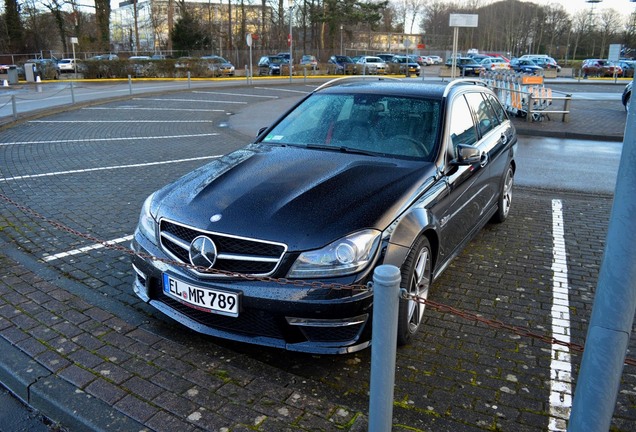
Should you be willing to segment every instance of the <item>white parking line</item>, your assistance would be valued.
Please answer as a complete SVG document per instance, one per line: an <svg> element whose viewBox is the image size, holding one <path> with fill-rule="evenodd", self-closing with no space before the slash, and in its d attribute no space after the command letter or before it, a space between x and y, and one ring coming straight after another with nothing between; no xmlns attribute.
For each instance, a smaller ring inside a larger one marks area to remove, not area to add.
<svg viewBox="0 0 636 432"><path fill-rule="evenodd" d="M570 329L569 296L567 261L564 236L564 226L562 210L562 201L553 199L552 203L553 225L553 263L552 267L553 275L553 302L551 311L552 317L552 336L559 341L566 343L570 343ZM551 371L549 404L550 408L550 417L548 431L566 431L572 404L572 397L571 358L568 345L551 344Z"/></svg>
<svg viewBox="0 0 636 432"><path fill-rule="evenodd" d="M238 104L245 105L249 103L244 101L243 102L239 101L230 101L212 100L190 99L165 99L157 98L153 99L149 98L136 98L133 100L139 100L162 101L169 101L184 102L207 103L217 103L234 104Z"/></svg>
<svg viewBox="0 0 636 432"><path fill-rule="evenodd" d="M136 123L165 123L167 120L31 120L30 123ZM175 123L215 123L215 120L180 120Z"/></svg>
<svg viewBox="0 0 636 432"><path fill-rule="evenodd" d="M82 169L45 173L12 177L0 178L0 182L5 182L17 180L64 175L99 171L103 171L119 169L123 169L161 165L186 162L220 158L222 155L217 155L213 156L209 156L166 161L155 162L136 164L113 166Z"/></svg>
<svg viewBox="0 0 636 432"><path fill-rule="evenodd" d="M257 95L238 93L212 92L214 91L194 91L191 93L200 94L206 94L225 95L234 96L245 97L262 98L273 99L277 99L280 97L276 96L262 95Z"/></svg>
<svg viewBox="0 0 636 432"><path fill-rule="evenodd" d="M119 106L115 108L109 107L86 107L81 110L107 110L111 111L113 110L117 111L122 110L149 111L168 111L191 112L225 112L225 110L219 109L194 109L172 108L153 108L137 106Z"/></svg>
<svg viewBox="0 0 636 432"><path fill-rule="evenodd" d="M311 92L296 90L287 89L281 88L259 87L255 87L255 89L264 90L274 90L278 92L286 92L297 93L306 94L311 93Z"/></svg>
<svg viewBox="0 0 636 432"><path fill-rule="evenodd" d="M49 262L60 259L66 257L104 248L108 245L112 245L132 240L133 236L131 235L126 236L104 242L104 243L95 244L72 250L52 255L48 255L43 257L44 262Z"/></svg>
<svg viewBox="0 0 636 432"><path fill-rule="evenodd" d="M63 143L86 142L101 142L124 141L137 140L144 139L142 140L165 139L177 139L198 137L215 136L220 135L217 133L208 133L204 134L191 134L181 135L141 137L125 137L103 138L76 139L56 140L28 141L4 143L0 143L0 146L22 145L39 144L54 144Z"/></svg>

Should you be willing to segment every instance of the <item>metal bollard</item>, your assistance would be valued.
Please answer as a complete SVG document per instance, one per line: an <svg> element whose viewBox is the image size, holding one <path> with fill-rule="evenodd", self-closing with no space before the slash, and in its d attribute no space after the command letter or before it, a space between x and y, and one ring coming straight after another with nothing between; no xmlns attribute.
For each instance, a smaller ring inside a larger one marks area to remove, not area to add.
<svg viewBox="0 0 636 432"><path fill-rule="evenodd" d="M129 93L132 97L133 92L132 87L132 82L131 75L128 75L129 92Z"/></svg>
<svg viewBox="0 0 636 432"><path fill-rule="evenodd" d="M569 122L569 116L571 100L572 95L570 94L566 94L566 98L564 102L564 112L562 116L562 122Z"/></svg>
<svg viewBox="0 0 636 432"><path fill-rule="evenodd" d="M399 268L389 265L381 265L375 269L373 279L373 332L372 341L369 416L369 432L384 432L391 431L393 406L397 342L397 334L401 276Z"/></svg>
<svg viewBox="0 0 636 432"><path fill-rule="evenodd" d="M74 89L74 83L72 80L70 83L70 89L72 102L73 106L76 102L75 100Z"/></svg>
<svg viewBox="0 0 636 432"><path fill-rule="evenodd" d="M191 73L189 70L187 73L187 85L188 89L191 89Z"/></svg>

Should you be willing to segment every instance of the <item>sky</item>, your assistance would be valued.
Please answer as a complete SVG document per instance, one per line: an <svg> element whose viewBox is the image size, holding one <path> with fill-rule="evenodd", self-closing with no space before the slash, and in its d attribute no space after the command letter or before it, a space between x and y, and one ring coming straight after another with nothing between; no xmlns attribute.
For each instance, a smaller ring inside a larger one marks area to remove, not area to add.
<svg viewBox="0 0 636 432"><path fill-rule="evenodd" d="M554 3L562 5L571 15L581 10L590 10L592 5L585 0L526 0L542 5L546 5ZM622 13L628 14L636 10L636 2L631 2L628 0L602 0L602 1L594 5L595 10L607 8L612 8ZM123 0L111 0L111 8L115 9L119 7L119 3ZM212 3L219 3L221 0L211 0ZM228 0L222 0L224 4Z"/></svg>
<svg viewBox="0 0 636 432"><path fill-rule="evenodd" d="M550 4L561 4L569 14L573 15L581 10L590 11L593 5L595 11L606 9L614 9L620 13L627 15L636 10L636 2L631 2L628 0L604 0L593 4L583 0L530 0L535 3L546 6Z"/></svg>

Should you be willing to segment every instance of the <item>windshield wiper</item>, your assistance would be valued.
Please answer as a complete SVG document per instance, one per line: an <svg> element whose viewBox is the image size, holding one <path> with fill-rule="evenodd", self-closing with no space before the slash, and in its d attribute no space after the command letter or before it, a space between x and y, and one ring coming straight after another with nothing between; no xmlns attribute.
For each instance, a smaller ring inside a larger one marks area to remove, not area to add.
<svg viewBox="0 0 636 432"><path fill-rule="evenodd" d="M360 149L343 146L334 146L315 144L307 144L306 147L312 149L318 149L323 150L343 152L344 153L359 154L371 156L377 156L379 153Z"/></svg>

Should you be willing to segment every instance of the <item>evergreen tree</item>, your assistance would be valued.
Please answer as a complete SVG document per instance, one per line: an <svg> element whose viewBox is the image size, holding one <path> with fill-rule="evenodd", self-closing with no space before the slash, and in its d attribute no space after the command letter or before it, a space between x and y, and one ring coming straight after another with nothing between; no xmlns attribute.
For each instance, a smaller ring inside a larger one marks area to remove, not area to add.
<svg viewBox="0 0 636 432"><path fill-rule="evenodd" d="M186 10L184 10L180 18L175 23L173 30L172 37L173 49L177 51L202 50L207 48L210 44L210 40L209 36L202 27L200 22L196 20L192 14Z"/></svg>
<svg viewBox="0 0 636 432"><path fill-rule="evenodd" d="M20 14L20 8L17 0L5 0L5 21L8 39L7 47L10 52L21 52L23 49L23 29Z"/></svg>

